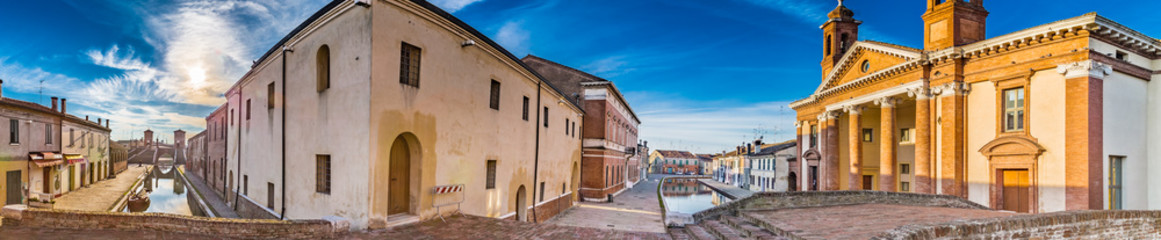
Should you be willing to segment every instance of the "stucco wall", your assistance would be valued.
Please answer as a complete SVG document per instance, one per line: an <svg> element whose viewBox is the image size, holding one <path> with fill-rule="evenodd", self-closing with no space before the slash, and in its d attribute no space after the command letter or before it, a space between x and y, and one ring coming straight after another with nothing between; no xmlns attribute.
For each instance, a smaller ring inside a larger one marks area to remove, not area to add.
<svg viewBox="0 0 1161 240"><path fill-rule="evenodd" d="M1150 186L1146 178L1149 173L1146 152L1149 146L1146 132L1141 131L1141 126L1148 126L1147 115L1148 82L1115 71L1104 79L1104 100L1103 115L1104 141L1102 177L1103 187L1104 208L1108 208L1109 163L1111 156L1120 156L1125 157L1122 168L1123 209L1148 209L1147 197Z"/></svg>
<svg viewBox="0 0 1161 240"><path fill-rule="evenodd" d="M1155 124L1161 122L1161 74L1154 74L1151 81L1148 83L1147 116L1147 120L1149 124L1144 125L1147 132L1147 142L1154 144L1148 146L1154 146L1158 143L1161 143L1161 124ZM1152 173L1161 173L1161 148L1157 147L1149 147L1147 150L1147 164L1146 171ZM1161 209L1161 191L1153 187L1146 190L1147 198L1147 208L1152 210ZM1146 179L1147 186L1161 186L1161 174L1147 174ZM1154 69L1161 69L1161 60L1154 60Z"/></svg>
<svg viewBox="0 0 1161 240"><path fill-rule="evenodd" d="M1037 183L1039 187L1039 212L1065 211L1065 118L1065 83L1063 75L1051 70L1037 72L1031 79L1031 88L1028 96L1029 102L1028 114L1030 118L1028 126L1033 137L1046 149L1038 160Z"/></svg>
<svg viewBox="0 0 1161 240"><path fill-rule="evenodd" d="M967 97L967 125L971 131L965 131L967 138L967 149L966 153L967 167L967 196L969 200L985 206L990 206L990 188L994 182L990 177L990 162L988 158L980 153L980 149L989 142L996 138L997 118L997 101L995 83L988 81L971 84L972 91Z"/></svg>

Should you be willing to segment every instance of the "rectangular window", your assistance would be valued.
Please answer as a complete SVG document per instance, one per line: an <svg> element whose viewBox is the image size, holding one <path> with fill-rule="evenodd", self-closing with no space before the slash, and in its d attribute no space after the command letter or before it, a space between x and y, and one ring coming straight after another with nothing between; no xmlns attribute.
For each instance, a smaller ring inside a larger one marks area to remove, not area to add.
<svg viewBox="0 0 1161 240"><path fill-rule="evenodd" d="M500 82L496 81L497 80L492 80L491 82L490 97L490 108L497 110L499 110L500 106Z"/></svg>
<svg viewBox="0 0 1161 240"><path fill-rule="evenodd" d="M548 107L544 107L543 112L544 110L544 116L543 123L544 127L548 127L549 125L549 111Z"/></svg>
<svg viewBox="0 0 1161 240"><path fill-rule="evenodd" d="M45 123L45 144L47 145L51 145L53 142L52 130L52 126L51 123Z"/></svg>
<svg viewBox="0 0 1161 240"><path fill-rule="evenodd" d="M1122 167L1125 157L1121 156L1111 156L1109 166L1109 180L1108 184L1109 188L1108 195L1109 193L1109 209L1114 210L1123 209L1122 203L1123 199L1122 180Z"/></svg>
<svg viewBox="0 0 1161 240"><path fill-rule="evenodd" d="M316 192L321 193L329 194L331 189L331 155L316 155Z"/></svg>
<svg viewBox="0 0 1161 240"><path fill-rule="evenodd" d="M566 118L566 119L565 123L564 128L566 135L569 135L570 119Z"/></svg>
<svg viewBox="0 0 1161 240"><path fill-rule="evenodd" d="M817 147L818 133L817 125L810 125L810 147Z"/></svg>
<svg viewBox="0 0 1161 240"><path fill-rule="evenodd" d="M572 124L572 133L575 138L576 135L576 124L575 120Z"/></svg>
<svg viewBox="0 0 1161 240"><path fill-rule="evenodd" d="M69 146L71 147L75 145L75 130L73 129L69 129L69 136L70 142Z"/></svg>
<svg viewBox="0 0 1161 240"><path fill-rule="evenodd" d="M862 129L862 141L865 142L872 142L873 140L873 129L869 128L866 128Z"/></svg>
<svg viewBox="0 0 1161 240"><path fill-rule="evenodd" d="M10 119L10 144L19 144L19 121L16 119Z"/></svg>
<svg viewBox="0 0 1161 240"><path fill-rule="evenodd" d="M274 209L275 186L273 183L269 182L268 183L267 202L266 207L272 210Z"/></svg>
<svg viewBox="0 0 1161 240"><path fill-rule="evenodd" d="M909 186L909 182L901 182L900 185L900 191L904 192L908 192L910 191Z"/></svg>
<svg viewBox="0 0 1161 240"><path fill-rule="evenodd" d="M243 178L243 195L247 195L248 197L248 175L244 175Z"/></svg>
<svg viewBox="0 0 1161 240"><path fill-rule="evenodd" d="M246 120L250 120L251 118L252 107L251 102L252 99L247 99L246 104Z"/></svg>
<svg viewBox="0 0 1161 240"><path fill-rule="evenodd" d="M1115 53L1115 57L1116 59L1124 61L1127 60L1127 53L1120 51L1116 51Z"/></svg>
<svg viewBox="0 0 1161 240"><path fill-rule="evenodd" d="M900 133L899 137L900 143L913 143L913 141L912 137L913 129L907 128L902 128L904 129L900 129Z"/></svg>
<svg viewBox="0 0 1161 240"><path fill-rule="evenodd" d="M1024 88L1016 88L1012 89L1003 90L1003 105L1004 117L1003 126L1004 132L1009 132L1024 131L1024 124L1025 114L1024 110L1025 100Z"/></svg>
<svg viewBox="0 0 1161 240"><path fill-rule="evenodd" d="M400 73L400 83L414 87L419 87L420 73L420 59L422 50L418 47L406 43L402 43Z"/></svg>
<svg viewBox="0 0 1161 240"><path fill-rule="evenodd" d="M523 103L522 118L523 120L528 121L529 119L529 105L530 101L529 97L525 96L524 98L523 96Z"/></svg>
<svg viewBox="0 0 1161 240"><path fill-rule="evenodd" d="M900 174L910 174L910 165L908 164L901 164L900 167Z"/></svg>
<svg viewBox="0 0 1161 240"><path fill-rule="evenodd" d="M495 176L496 172L497 162L496 160L488 160L486 163L486 189L494 189L495 187Z"/></svg>
<svg viewBox="0 0 1161 240"><path fill-rule="evenodd" d="M267 105L268 109L273 109L275 105L275 82L270 82L272 83L268 84L267 91Z"/></svg>
<svg viewBox="0 0 1161 240"><path fill-rule="evenodd" d="M540 185L540 193L539 191L540 197L540 202L543 202L545 198L545 182L541 182Z"/></svg>

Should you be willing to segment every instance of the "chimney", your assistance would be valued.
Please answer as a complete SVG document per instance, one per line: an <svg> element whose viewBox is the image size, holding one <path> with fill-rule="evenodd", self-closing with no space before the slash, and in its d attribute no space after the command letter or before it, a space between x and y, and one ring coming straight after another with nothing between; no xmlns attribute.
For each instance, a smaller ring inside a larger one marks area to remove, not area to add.
<svg viewBox="0 0 1161 240"><path fill-rule="evenodd" d="M51 108L53 112L57 112L58 110L58 97L54 97L56 96L52 97L51 98Z"/></svg>
<svg viewBox="0 0 1161 240"><path fill-rule="evenodd" d="M105 123L105 127L108 128L109 128L109 120L106 120Z"/></svg>
<svg viewBox="0 0 1161 240"><path fill-rule="evenodd" d="M2 88L0 88L0 98L2 98ZM4 80L0 79L0 85L2 85L3 81Z"/></svg>
<svg viewBox="0 0 1161 240"><path fill-rule="evenodd" d="M753 153L753 145L752 145L748 143L746 145L747 153Z"/></svg>
<svg viewBox="0 0 1161 240"><path fill-rule="evenodd" d="M65 114L67 114L67 100L66 98L62 98L61 97L60 102L61 100L60 113Z"/></svg>
<svg viewBox="0 0 1161 240"><path fill-rule="evenodd" d="M89 121L89 117L87 114L85 117L86 122L87 121Z"/></svg>

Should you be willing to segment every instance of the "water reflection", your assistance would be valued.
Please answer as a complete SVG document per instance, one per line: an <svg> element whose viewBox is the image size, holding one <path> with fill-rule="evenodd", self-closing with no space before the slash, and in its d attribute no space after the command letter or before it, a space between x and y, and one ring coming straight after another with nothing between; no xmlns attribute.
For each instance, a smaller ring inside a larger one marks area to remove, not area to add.
<svg viewBox="0 0 1161 240"><path fill-rule="evenodd" d="M685 178L667 179L662 184L662 194L668 211L673 212L692 214L732 201L727 197L698 182L697 179Z"/></svg>
<svg viewBox="0 0 1161 240"><path fill-rule="evenodd" d="M149 212L168 213L193 216L206 216L199 207L191 207L191 204L197 201L194 195L187 194L186 188L186 184L178 174L178 170L173 165L161 164L154 167L144 180L142 186L138 189L138 193L142 196L148 196L148 202L145 210L131 204L122 212Z"/></svg>

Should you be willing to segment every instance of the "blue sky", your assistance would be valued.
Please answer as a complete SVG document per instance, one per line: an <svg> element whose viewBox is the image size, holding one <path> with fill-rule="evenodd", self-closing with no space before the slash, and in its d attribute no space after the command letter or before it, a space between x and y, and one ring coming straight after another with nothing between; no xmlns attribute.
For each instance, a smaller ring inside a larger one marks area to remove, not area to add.
<svg viewBox="0 0 1161 240"><path fill-rule="evenodd" d="M821 39L818 27L837 3L830 0L565 0L516 1L512 0L431 0L519 55L534 54L615 81L643 122L639 135L655 149L682 149L704 152L721 151L761 134L768 142L793 139L793 112L785 104L808 95L816 88L820 78ZM49 96L69 97L69 113L113 119L114 139L137 137L147 127L166 134L179 128L195 133L205 127L203 117L224 101L220 95L247 70L251 62L327 1L321 0L189 0L104 1L41 0L35 1L7 1L0 10L0 79L4 79L4 96L46 104ZM1093 11L1153 37L1161 37L1161 18L1151 17L1161 3L1154 1L1109 0L1098 3L1075 0L1041 0L1007 1L987 0L989 38ZM862 22L860 38L921 48L923 2L898 0L849 0L845 2Z"/></svg>

